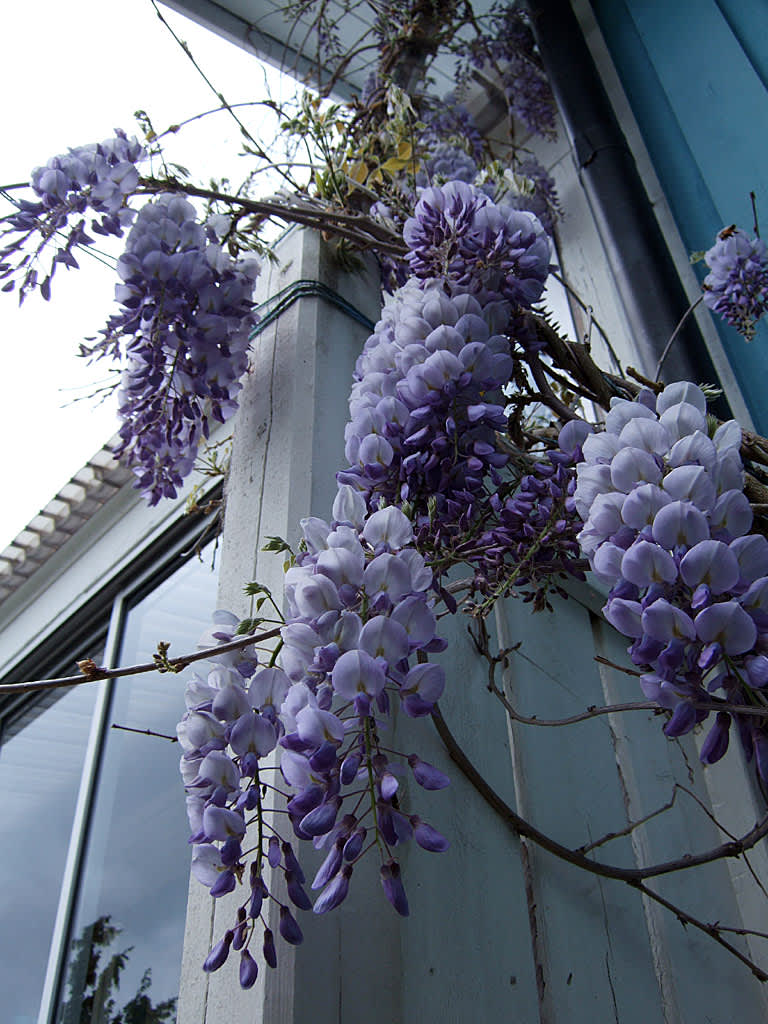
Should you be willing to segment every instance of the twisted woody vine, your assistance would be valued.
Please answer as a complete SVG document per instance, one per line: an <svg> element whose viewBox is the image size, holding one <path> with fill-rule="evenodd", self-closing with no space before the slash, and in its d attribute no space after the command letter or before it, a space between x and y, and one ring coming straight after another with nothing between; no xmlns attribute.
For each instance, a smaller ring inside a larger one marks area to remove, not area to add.
<svg viewBox="0 0 768 1024"><path fill-rule="evenodd" d="M593 362L587 346L563 338L544 307L560 210L553 179L516 137L555 134L555 108L525 13L513 4L477 19L468 5L457 8L453 21L422 5L395 0L373 25L379 57L360 96L345 106L308 92L283 122L283 132L312 156L309 184L268 198L204 187L166 170L154 131L140 141L120 131L104 142L76 147L33 170L28 192L1 223L0 274L5 292L50 298L55 271L72 268L98 235L125 238L118 264L117 310L81 354L119 365L120 457L135 473L137 487L151 505L177 494L214 427L234 415L257 315L251 294L266 247L258 232L270 220L314 226L335 240L339 258L350 264L361 247L377 252L384 293L382 314L356 363L336 497L327 519L305 518L298 552L275 539L273 549L289 553L283 607L259 584L249 584L258 616L245 622L218 611L205 653L211 667L190 680L178 734L193 848L192 871L214 898L240 893L233 920L201 966L211 972L237 954L240 984L249 989L263 966L276 967L280 946L264 911L270 901L279 906L279 940L301 943L300 911L331 912L345 900L361 858L378 858L383 895L399 915L410 913L397 850L412 841L432 855L447 851L450 842L402 796L403 770L425 790L442 790L450 780L416 753L391 750L392 711L437 724L450 744L437 704L450 679L430 655L445 650L437 616L460 611L470 617L479 650L494 664L483 622L500 599L521 598L548 615L550 593L565 595L563 580L591 573L609 589L603 616L625 637L646 706L657 709L669 739L703 728L702 762L714 766L734 739L768 784L768 547L765 519L752 508L765 503L768 442L707 414L711 389L691 381L657 383L606 372ZM768 306L768 255L762 239L727 226L705 256L704 303L749 339ZM582 868L630 883L730 950L763 982L768 976L727 939L728 928L700 922L653 892L646 881L665 871L743 853L768 833L768 818L742 839L674 866L621 869L564 848L503 807L514 829ZM460 97L479 74L506 100L510 130L508 145L494 149L480 133ZM323 43L328 96L347 65L323 5L305 4ZM457 94L434 98L423 84L436 53L449 51L457 62ZM307 881L296 851L309 842L325 855L317 874ZM162 654L163 667L175 670L200 656L170 660ZM110 675L89 664L84 679ZM279 800L288 814L270 813Z"/></svg>

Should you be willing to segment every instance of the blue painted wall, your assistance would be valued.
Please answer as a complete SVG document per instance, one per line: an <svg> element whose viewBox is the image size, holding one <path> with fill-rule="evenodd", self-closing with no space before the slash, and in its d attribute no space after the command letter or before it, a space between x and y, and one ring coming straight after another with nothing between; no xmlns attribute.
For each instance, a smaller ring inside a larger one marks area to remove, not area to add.
<svg viewBox="0 0 768 1024"><path fill-rule="evenodd" d="M768 232L768 4L761 0L603 0L592 0L594 11L636 117L685 244L691 252L709 248L721 227L734 223L748 231L753 223L749 192L755 191L764 238ZM768 432L768 391L764 384L768 368L768 326L762 322L751 344L716 318L726 352L759 431ZM697 264L698 275L705 276L706 265Z"/></svg>

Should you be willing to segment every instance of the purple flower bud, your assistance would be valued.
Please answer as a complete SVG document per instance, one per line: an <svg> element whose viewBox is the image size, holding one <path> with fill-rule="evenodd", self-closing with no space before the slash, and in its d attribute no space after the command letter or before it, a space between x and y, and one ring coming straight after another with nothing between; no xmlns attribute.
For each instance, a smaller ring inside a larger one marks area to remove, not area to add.
<svg viewBox="0 0 768 1024"><path fill-rule="evenodd" d="M246 916L244 908L240 906L237 913L238 922L233 931L234 936L232 946L237 951L241 950L245 944L247 933L247 929Z"/></svg>
<svg viewBox="0 0 768 1024"><path fill-rule="evenodd" d="M305 881L305 876L298 860L295 855L291 845L287 842L283 842L282 849L284 863L287 870L292 871L296 879L303 885Z"/></svg>
<svg viewBox="0 0 768 1024"><path fill-rule="evenodd" d="M234 873L229 870L220 873L216 881L210 888L210 894L214 899L231 892L236 888L236 881Z"/></svg>
<svg viewBox="0 0 768 1024"><path fill-rule="evenodd" d="M332 829L341 803L340 799L336 797L325 802L302 818L300 824L302 831L312 837L324 835Z"/></svg>
<svg viewBox="0 0 768 1024"><path fill-rule="evenodd" d="M361 763L361 755L356 752L352 752L345 757L340 768L340 779L343 785L350 785L355 779Z"/></svg>
<svg viewBox="0 0 768 1024"><path fill-rule="evenodd" d="M346 864L336 878L331 881L314 905L313 912L317 914L322 914L334 909L341 904L348 894L349 884L353 869L350 864Z"/></svg>
<svg viewBox="0 0 768 1024"><path fill-rule="evenodd" d="M714 764L724 756L728 748L731 717L727 712L717 712L715 725L710 730L701 748L700 759L704 764Z"/></svg>
<svg viewBox="0 0 768 1024"><path fill-rule="evenodd" d="M343 846L343 859L349 862L353 861L360 855L367 833L365 828L358 828L350 837Z"/></svg>
<svg viewBox="0 0 768 1024"><path fill-rule="evenodd" d="M280 906L279 930L281 935L286 942L293 945L300 945L303 941L303 934L298 924L287 906Z"/></svg>
<svg viewBox="0 0 768 1024"><path fill-rule="evenodd" d="M745 658L745 666L751 687L761 688L768 684L768 658L764 654Z"/></svg>
<svg viewBox="0 0 768 1024"><path fill-rule="evenodd" d="M691 731L696 723L697 716L696 710L690 702L686 701L681 701L675 709L670 719L664 727L663 732L670 738L674 738L685 734Z"/></svg>
<svg viewBox="0 0 768 1024"><path fill-rule="evenodd" d="M277 964L277 960L273 932L267 928L264 933L263 946L263 956L267 965L272 968L276 968Z"/></svg>
<svg viewBox="0 0 768 1024"><path fill-rule="evenodd" d="M267 858L268 862L272 868L276 868L280 864L281 858L280 840L274 835L269 838Z"/></svg>
<svg viewBox="0 0 768 1024"><path fill-rule="evenodd" d="M212 948L204 962L203 966L203 970L208 973L218 970L226 961L234 936L233 931L227 931L222 939Z"/></svg>
<svg viewBox="0 0 768 1024"><path fill-rule="evenodd" d="M410 914L407 899L400 875L400 867L397 861L392 860L381 866L380 872L381 882L387 898L397 912L402 916L406 917Z"/></svg>
<svg viewBox="0 0 768 1024"><path fill-rule="evenodd" d="M239 971L239 980L240 986L244 989L249 989L255 984L258 974L258 965L251 955L247 950L242 950Z"/></svg>
<svg viewBox="0 0 768 1024"><path fill-rule="evenodd" d="M450 783L450 779L443 773L432 765L422 760L415 754L411 754L408 758L408 762L412 770L417 783L423 788L427 790L439 790L447 787Z"/></svg>
<svg viewBox="0 0 768 1024"><path fill-rule="evenodd" d="M339 838L335 843L327 855L323 863L320 867L311 885L312 890L316 890L322 888L330 879L334 877L339 870L342 864L342 852L344 845L344 838Z"/></svg>
<svg viewBox="0 0 768 1024"><path fill-rule="evenodd" d="M441 835L438 831L428 824L424 822L417 816L412 816L411 820L414 830L414 837L419 846L428 851L433 852L444 852L450 845L447 839Z"/></svg>
<svg viewBox="0 0 768 1024"><path fill-rule="evenodd" d="M312 906L308 896L293 872L286 869L285 877L288 895L295 906L302 910L309 910Z"/></svg>
<svg viewBox="0 0 768 1024"><path fill-rule="evenodd" d="M231 867L239 860L241 853L241 843L239 839L235 837L229 837L224 843L221 849L221 862L227 867Z"/></svg>

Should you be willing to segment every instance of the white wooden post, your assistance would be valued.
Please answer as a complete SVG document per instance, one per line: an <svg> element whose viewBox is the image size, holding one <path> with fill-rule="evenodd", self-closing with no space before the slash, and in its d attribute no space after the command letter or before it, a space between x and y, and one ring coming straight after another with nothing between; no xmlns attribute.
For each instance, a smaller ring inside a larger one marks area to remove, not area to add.
<svg viewBox="0 0 768 1024"><path fill-rule="evenodd" d="M399 718L390 744L404 753L414 752L452 776L451 789L427 794L405 775L400 782L403 806L445 833L453 844L446 854L430 854L409 843L400 856L412 916L398 919L382 894L375 854L356 867L346 903L326 916L299 915L306 942L295 950L278 939L278 969L261 968L255 989L243 993L237 983L237 955L210 977L200 969L210 947L233 924L237 893L214 903L196 880L191 883L178 1024L472 1024L476 1021L515 1021L521 1024L656 1024L765 1019L765 994L746 969L706 937L689 929L624 885L581 871L520 840L453 765L430 721ZM220 604L246 617L251 611L242 584L254 578L282 594L282 557L260 551L270 534L296 542L301 518L311 513L330 519L335 470L343 465L343 433L352 368L367 331L321 298L302 298L258 336L237 422L220 559ZM567 729L508 726L501 704L487 691L487 668L468 639L463 616L440 620L451 646L442 657L449 681L441 706L445 719L474 765L505 801L567 846L578 847L641 818L667 801L677 780L708 801L693 743L671 744L653 716L601 717ZM510 600L497 613L500 644L524 643L504 679L511 699L526 712L554 718L611 700L637 698L633 679L597 667L595 653L620 661L627 643L600 620L598 595L585 586L552 614L531 615L530 606ZM343 275L316 233L293 230L279 248L280 264L265 271L259 296L262 300L300 279L323 281L375 321L379 305L375 274ZM659 861L718 844L717 832L696 804L675 820L662 816L599 849L593 856L626 866ZM740 909L723 862L650 883L700 919L740 925ZM310 877L320 859L310 852L304 867Z"/></svg>

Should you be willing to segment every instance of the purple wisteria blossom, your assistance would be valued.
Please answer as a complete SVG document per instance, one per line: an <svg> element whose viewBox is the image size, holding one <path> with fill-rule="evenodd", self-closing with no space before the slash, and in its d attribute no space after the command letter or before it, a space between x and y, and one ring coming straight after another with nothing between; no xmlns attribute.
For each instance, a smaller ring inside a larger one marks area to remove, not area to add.
<svg viewBox="0 0 768 1024"><path fill-rule="evenodd" d="M547 596L550 589L565 597L565 591L554 580L568 576L585 579L577 536L581 525L575 507L576 466L582 459L581 445L592 429L584 421L572 420L560 431L557 448L550 450L523 475L515 492L506 498L495 492L489 500L494 514L483 533L468 540L455 549L459 557L465 549L472 553L468 558L475 570L474 589L494 599L517 592L538 611L550 607Z"/></svg>
<svg viewBox="0 0 768 1024"><path fill-rule="evenodd" d="M423 146L437 146L445 143L459 145L478 163L482 161L485 147L482 136L469 110L457 100L456 94L448 93L441 100L425 97L423 118L426 129L421 133L420 142Z"/></svg>
<svg viewBox="0 0 768 1024"><path fill-rule="evenodd" d="M21 302L28 292L38 287L44 299L50 298L51 280L59 263L75 270L78 266L74 249L94 242L89 233L120 236L137 214L128 204L128 199L138 182L137 165L147 154L137 140L118 130L116 136L101 143L77 147L49 160L47 164L32 171L30 185L37 197L36 201L20 200L18 211L0 220L0 237L9 238L0 248L0 280L8 279L2 290L11 292L19 283L19 297ZM56 246L47 274L40 280L35 264L44 247Z"/></svg>
<svg viewBox="0 0 768 1024"><path fill-rule="evenodd" d="M200 441L208 436L212 422L225 422L237 408L236 398L247 363L250 330L255 322L250 295L260 265L254 259L234 263L200 221L193 206L180 195L164 194L147 203L139 212L117 269L122 282L115 288L121 311L110 318L100 340L88 350L89 354L123 359L124 365L118 398L121 442L115 453L134 468L137 486L151 504L175 495L184 477L191 471Z"/></svg>
<svg viewBox="0 0 768 1024"><path fill-rule="evenodd" d="M408 257L412 273L422 279L439 278L490 297L503 298L522 306L529 306L540 299L549 273L550 244L546 232L533 214L494 204L486 194L461 181L452 181L441 187L426 189L417 203L413 217L405 222L403 237L410 250Z"/></svg>
<svg viewBox="0 0 768 1024"><path fill-rule="evenodd" d="M610 624L633 641L628 651L634 663L645 670L641 683L644 693L672 713L664 731L671 738L688 732L711 713L699 704L752 704L768 677L763 671L764 653L768 647L768 619L763 606L768 592L768 541L761 535L749 533L753 515L743 491L744 473L740 458L741 430L733 420L710 430L704 393L693 384L682 382L667 386L657 397L645 389L634 402L614 398L606 419L605 432L588 435L583 443L584 462L577 467L576 507L585 524L578 539L597 577L611 588L604 612ZM730 713L720 712L701 749L701 759L709 765L724 755L728 745ZM765 739L758 720L733 714L748 758ZM765 778L764 766L758 758L758 768Z"/></svg>
<svg viewBox="0 0 768 1024"><path fill-rule="evenodd" d="M703 256L710 270L702 285L705 304L720 315L749 341L753 338L757 322L768 309L768 255L765 242L760 238L751 239L744 231L732 226L721 230L713 247Z"/></svg>
<svg viewBox="0 0 768 1024"><path fill-rule="evenodd" d="M371 510L383 499L391 503L410 502L421 524L436 515L447 524L471 521L477 502L485 496L484 480L499 481L498 471L507 463L507 456L497 451L494 432L505 427L502 385L508 380L513 367L509 339L496 331L508 313L508 303L480 302L470 294L447 295L442 284L410 282L385 304L381 319L359 359L350 400L350 420L345 435L348 466L338 477L362 492Z"/></svg>
<svg viewBox="0 0 768 1024"><path fill-rule="evenodd" d="M381 868L384 893L401 915L409 912L394 848L412 838L425 850L439 854L449 843L432 825L403 811L399 779L405 761L418 784L429 791L445 788L449 779L415 754L397 755L380 741L396 703L409 718L428 717L446 685L443 667L424 659L443 649L429 592L434 577L415 548L412 525L402 511L392 506L369 513L361 495L348 485L339 486L330 525L314 516L303 521L304 549L286 575L287 622L282 631L281 665L259 666L253 649L221 656L206 677L194 676L187 688L187 712L178 727L193 852L192 871L216 899L248 883L233 926L210 952L203 969L215 971L226 961L230 948L241 951L240 985L248 989L259 971L251 952L263 935L262 960L273 967L278 958L267 912L270 904L278 906L280 938L293 945L302 941L301 928L288 904L278 896L275 881L282 875L291 906L324 914L345 901L355 863L367 852L366 837L373 834L383 857ZM327 854L310 887L320 893L313 909L293 846L264 813L266 758L273 771L279 761L281 781L270 773L270 786L283 796L294 840L309 842ZM235 618L219 611L207 641L229 641Z"/></svg>
<svg viewBox="0 0 768 1024"><path fill-rule="evenodd" d="M462 59L459 75L462 79L467 78L472 67L500 75L511 115L522 123L531 132L550 139L555 133L556 109L553 95L541 64L526 12L516 4L492 5L487 31L473 40L458 47Z"/></svg>
<svg viewBox="0 0 768 1024"><path fill-rule="evenodd" d="M530 212L536 216L548 234L552 237L556 220L562 214L555 182L540 162L533 157L529 157L515 166L512 178L513 182L521 178L525 181L526 189L518 194L504 195L504 201L516 209ZM510 177L510 172L506 171L505 178Z"/></svg>

